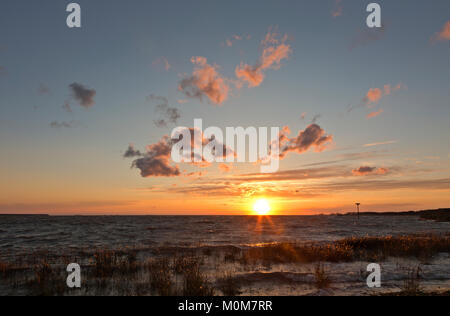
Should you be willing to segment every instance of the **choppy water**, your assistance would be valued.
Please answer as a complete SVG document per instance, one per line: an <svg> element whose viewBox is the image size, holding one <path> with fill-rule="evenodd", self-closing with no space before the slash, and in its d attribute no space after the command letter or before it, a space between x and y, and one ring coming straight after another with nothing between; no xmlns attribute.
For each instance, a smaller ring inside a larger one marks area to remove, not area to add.
<svg viewBox="0 0 450 316"><path fill-rule="evenodd" d="M229 216L101 216L83 217L79 216L67 217L34 216L0 216L0 255L8 253L28 253L44 249L56 253L79 248L157 247L162 246L181 246L185 247L202 245L219 246L240 246L276 242L285 242L330 241L352 236L374 236L431 233L450 233L450 223L442 223L421 220L414 216L364 216L358 221L352 216L316 216L270 217L266 218Z"/></svg>

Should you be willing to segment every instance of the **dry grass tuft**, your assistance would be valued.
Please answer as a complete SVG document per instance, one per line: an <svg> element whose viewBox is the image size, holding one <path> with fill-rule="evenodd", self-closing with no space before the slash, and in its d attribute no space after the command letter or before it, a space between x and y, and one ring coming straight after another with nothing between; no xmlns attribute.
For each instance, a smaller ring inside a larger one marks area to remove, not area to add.
<svg viewBox="0 0 450 316"><path fill-rule="evenodd" d="M226 272L223 276L217 280L219 290L226 296L237 296L241 294L242 294L241 289L241 287L239 283L231 272Z"/></svg>
<svg viewBox="0 0 450 316"><path fill-rule="evenodd" d="M402 289L402 294L408 296L416 296L421 295L422 291L420 283L422 278L422 270L420 266L416 268L410 269L408 272L407 277L404 281Z"/></svg>
<svg viewBox="0 0 450 316"><path fill-rule="evenodd" d="M315 280L315 285L317 289L325 289L330 287L331 283L331 279L323 264L319 263L315 266L314 274Z"/></svg>
<svg viewBox="0 0 450 316"><path fill-rule="evenodd" d="M170 268L169 260L166 258L159 259L153 260L148 263L149 281L151 289L153 292L160 296L170 296L175 295L175 291L174 287L173 278Z"/></svg>

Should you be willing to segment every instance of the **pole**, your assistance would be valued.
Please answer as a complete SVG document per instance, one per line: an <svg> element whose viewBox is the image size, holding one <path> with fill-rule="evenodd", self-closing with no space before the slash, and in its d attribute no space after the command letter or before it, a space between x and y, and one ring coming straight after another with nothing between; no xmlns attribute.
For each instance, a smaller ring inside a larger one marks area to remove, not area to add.
<svg viewBox="0 0 450 316"><path fill-rule="evenodd" d="M359 221L360 215L360 203L356 203L357 209L357 215Z"/></svg>

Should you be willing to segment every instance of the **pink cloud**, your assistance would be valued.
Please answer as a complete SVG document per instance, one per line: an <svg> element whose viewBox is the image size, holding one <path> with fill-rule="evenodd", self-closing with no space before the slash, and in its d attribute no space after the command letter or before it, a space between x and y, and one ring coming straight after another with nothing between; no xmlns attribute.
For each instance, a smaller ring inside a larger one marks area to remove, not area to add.
<svg viewBox="0 0 450 316"><path fill-rule="evenodd" d="M368 119L374 118L382 114L385 111L382 109L378 110L380 111L372 112L369 114L367 116Z"/></svg>
<svg viewBox="0 0 450 316"><path fill-rule="evenodd" d="M241 40L247 39L247 40L251 39L251 36L249 35L241 36L243 35L234 35L230 38L226 39L225 44L228 47L232 47L236 41L243 41Z"/></svg>
<svg viewBox="0 0 450 316"><path fill-rule="evenodd" d="M274 69L276 70L280 68L282 60L287 59L292 52L292 47L288 44L286 44L287 40L287 35L280 39L277 33L269 31L262 42L263 51L258 62L254 65L250 65L242 63L236 68L235 73L238 79L248 84L250 88L259 86L265 80L265 71L269 69Z"/></svg>
<svg viewBox="0 0 450 316"><path fill-rule="evenodd" d="M368 92L365 97L366 102L369 103L378 103L379 101L383 96L383 92L381 89L377 88L371 88Z"/></svg>
<svg viewBox="0 0 450 316"><path fill-rule="evenodd" d="M198 98L201 100L205 95L213 104L220 105L225 101L226 101L230 90L225 78L224 78L217 72L218 66L214 65L208 65L206 57L192 57L191 61L195 66L192 75L182 80L179 85L179 90L183 92L187 97L194 98Z"/></svg>
<svg viewBox="0 0 450 316"><path fill-rule="evenodd" d="M445 41L450 40L450 21L449 21L445 23L445 24L441 30L441 31L435 34L432 38L432 42L441 41Z"/></svg>
<svg viewBox="0 0 450 316"><path fill-rule="evenodd" d="M390 84L384 85L383 89L377 88L372 88L368 91L363 100L363 102L367 105L378 103L381 99L385 96L391 95L394 92L398 91L402 89L406 89L405 85L401 83L396 84L398 85L393 86L389 85Z"/></svg>

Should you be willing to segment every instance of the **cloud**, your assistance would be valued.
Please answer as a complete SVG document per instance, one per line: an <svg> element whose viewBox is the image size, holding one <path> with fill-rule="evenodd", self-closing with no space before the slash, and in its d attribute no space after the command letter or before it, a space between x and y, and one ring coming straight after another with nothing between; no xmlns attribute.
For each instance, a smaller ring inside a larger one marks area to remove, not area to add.
<svg viewBox="0 0 450 316"><path fill-rule="evenodd" d="M258 173L246 174L239 175L234 178L238 181L255 182L267 182L280 181L303 180L324 179L331 178L348 176L349 174L348 169L341 166L337 166L333 167L307 168L280 171L275 173L265 174Z"/></svg>
<svg viewBox="0 0 450 316"><path fill-rule="evenodd" d="M290 188L268 187L263 188L258 185L251 184L240 184L224 182L220 182L216 183L207 183L185 187L173 187L166 190L166 192L177 194L185 194L191 196L205 196L209 197L213 196L226 197L241 197L250 198L250 197L263 195L267 197L285 197L308 198L317 197L317 194L305 193L303 190L301 191Z"/></svg>
<svg viewBox="0 0 450 316"><path fill-rule="evenodd" d="M431 41L433 42L442 41L446 41L450 40L450 21L449 21L445 23L445 24L441 30L441 31L437 33L432 37Z"/></svg>
<svg viewBox="0 0 450 316"><path fill-rule="evenodd" d="M194 173L187 174L185 171L181 172L178 166L171 166L170 163L172 148L175 144L183 139L182 132L179 139L171 139L167 136L164 136L158 143L148 146L145 154L135 149L131 143L123 156L127 158L141 157L132 162L132 167L140 169L142 177L171 177L184 175L188 176L195 175ZM208 167L210 165L203 156L195 156L196 154L194 149L199 147L208 145L213 139L206 139L200 130L201 140L194 137L195 128L188 128L191 135L191 149L190 156L184 158L192 162L186 162L192 166L201 167ZM222 147L222 158L225 158L230 155L235 155L232 149L223 144L217 143L215 148ZM198 162L194 161L194 158L197 158Z"/></svg>
<svg viewBox="0 0 450 316"><path fill-rule="evenodd" d="M302 119L300 120L304 120L306 117L307 113L305 112L302 113L300 118Z"/></svg>
<svg viewBox="0 0 450 316"><path fill-rule="evenodd" d="M250 40L251 38L251 36L249 35L241 36L243 35L234 35L230 38L226 39L225 44L228 47L232 47L236 41L241 41L245 39Z"/></svg>
<svg viewBox="0 0 450 316"><path fill-rule="evenodd" d="M386 28L384 24L381 28L366 28L362 30L359 30L358 34L355 36L350 45L350 50L352 50L358 47L359 46L364 46L372 42L377 41L383 38L385 33Z"/></svg>
<svg viewBox="0 0 450 316"><path fill-rule="evenodd" d="M62 121L63 122L54 121L49 124L51 128L70 128L74 127L74 122L72 121L68 122Z"/></svg>
<svg viewBox="0 0 450 316"><path fill-rule="evenodd" d="M161 115L163 116L163 117L154 121L155 125L158 127L166 127L170 123L176 124L181 115L178 109L173 107L170 107L167 98L159 96L156 96L152 94L152 95L148 96L147 99L149 101L155 101L159 103L156 107L156 111Z"/></svg>
<svg viewBox="0 0 450 316"><path fill-rule="evenodd" d="M370 88L363 100L363 101L366 105L370 105L376 103L377 103L384 97L390 95L394 92L396 92L403 89L407 89L405 85L401 83L396 84L398 85L392 86L388 84L386 85L381 89L379 88Z"/></svg>
<svg viewBox="0 0 450 316"><path fill-rule="evenodd" d="M232 166L227 164L221 163L223 164L219 164L219 169L224 172L230 172L232 170Z"/></svg>
<svg viewBox="0 0 450 316"><path fill-rule="evenodd" d="M218 66L214 65L209 65L206 58L202 57L192 57L191 61L195 66L192 75L181 80L178 89L184 93L188 98L197 98L201 100L206 96L212 104L220 105L227 100L230 88L226 82L227 80L217 72Z"/></svg>
<svg viewBox="0 0 450 316"><path fill-rule="evenodd" d="M50 90L49 87L44 84L41 83L38 88L38 94L41 95L48 95L50 94Z"/></svg>
<svg viewBox="0 0 450 316"><path fill-rule="evenodd" d="M358 168L353 170L352 169L352 174L356 176L378 175L384 175L388 173L390 171L386 168L379 168L366 166L362 166Z"/></svg>
<svg viewBox="0 0 450 316"><path fill-rule="evenodd" d="M348 110L349 113L355 109L360 107L365 106L369 108L381 101L381 99L394 93L400 90L405 90L408 88L402 83L398 83L397 85L393 86L389 84L384 85L383 88L370 88L361 101L358 105L350 106ZM382 110L378 115L382 113ZM376 116L375 113L372 114Z"/></svg>
<svg viewBox="0 0 450 316"><path fill-rule="evenodd" d="M214 136L209 139L205 137L202 131L198 129L194 128L186 128L190 134L190 140L191 140L190 144L192 152L191 151L190 156L184 157L187 160L195 161L189 164L195 165L199 167L207 167L211 165L208 163L204 157L202 152L201 156L194 154L194 149L207 146L211 142L215 139ZM228 157L236 156L232 149L224 144L217 141L214 148L212 154L220 158L219 151L216 152L217 148L221 148L222 152L221 158L225 159ZM183 139L183 135L180 135L180 138L176 140L172 140L175 144ZM196 163L195 160L200 161ZM196 136L196 131L197 133L198 136Z"/></svg>
<svg viewBox="0 0 450 316"><path fill-rule="evenodd" d="M288 44L286 44L287 40L287 35L280 39L276 32L269 31L262 43L263 50L258 62L254 65L250 65L242 63L235 69L235 73L238 79L242 82L247 83L250 88L259 86L265 80L265 70L272 69L278 70L281 66L281 62L285 59L287 59L292 52L292 47Z"/></svg>
<svg viewBox="0 0 450 316"><path fill-rule="evenodd" d="M371 88L366 95L364 100L365 100L366 103L377 103L381 99L383 95L383 91L381 89L377 88Z"/></svg>
<svg viewBox="0 0 450 316"><path fill-rule="evenodd" d="M366 180L362 181L360 180L352 182L339 182L322 185L316 187L312 186L309 187L310 190L314 190L318 189L324 191L330 191L334 192L351 190L360 191L376 191L404 189L411 190L417 189L426 190L450 190L450 178L445 178L443 179L410 180Z"/></svg>
<svg viewBox="0 0 450 316"><path fill-rule="evenodd" d="M338 17L342 16L343 12L342 0L335 0L334 3L334 8L332 12L332 16L334 17Z"/></svg>
<svg viewBox="0 0 450 316"><path fill-rule="evenodd" d="M349 153L337 156L335 160L319 162L302 165L305 167L321 166L326 165L331 165L343 162L354 161L362 160L372 158L380 158L384 156L385 155L381 153L376 151L371 151L367 152L361 152Z"/></svg>
<svg viewBox="0 0 450 316"><path fill-rule="evenodd" d="M319 114L318 114L314 116L312 120L313 125L314 124L318 122L317 121L323 116Z"/></svg>
<svg viewBox="0 0 450 316"><path fill-rule="evenodd" d="M131 158L143 156L143 155L140 151L135 149L133 144L130 144L128 148L124 154L123 157L126 158Z"/></svg>
<svg viewBox="0 0 450 316"><path fill-rule="evenodd" d="M162 65L164 67L165 71L169 71L172 67L167 58L165 57L160 57L156 59L152 62L153 67L154 66L157 66Z"/></svg>
<svg viewBox="0 0 450 316"><path fill-rule="evenodd" d="M292 138L288 138L286 134L290 134L289 129L285 129L281 132L280 137L280 146L281 148L280 157L283 158L290 152L296 152L300 154L305 152L314 147L316 152L320 152L324 150L328 144L333 141L333 135L327 135L324 129L322 129L319 125L315 124L310 124L304 131L300 131L297 137Z"/></svg>
<svg viewBox="0 0 450 316"><path fill-rule="evenodd" d="M177 165L174 167L170 165L170 159L172 143L168 136L164 136L160 141L147 147L147 152L143 154L135 150L133 146L130 145L125 154L129 157L142 156L132 162L132 167L140 170L142 177L172 177L182 175Z"/></svg>
<svg viewBox="0 0 450 316"><path fill-rule="evenodd" d="M68 87L71 89L73 98L77 101L79 102L80 106L85 107L83 108L88 108L92 107L95 103L94 98L96 95L96 91L92 89L87 88L83 85L78 83L73 83Z"/></svg>
<svg viewBox="0 0 450 316"><path fill-rule="evenodd" d="M385 110L381 109L378 111L372 112L367 115L368 120L369 119L374 118L382 114L384 111Z"/></svg>
<svg viewBox="0 0 450 316"><path fill-rule="evenodd" d="M398 142L395 140L389 140L391 141L379 142L366 144L362 147L371 147L383 145L394 144Z"/></svg>

